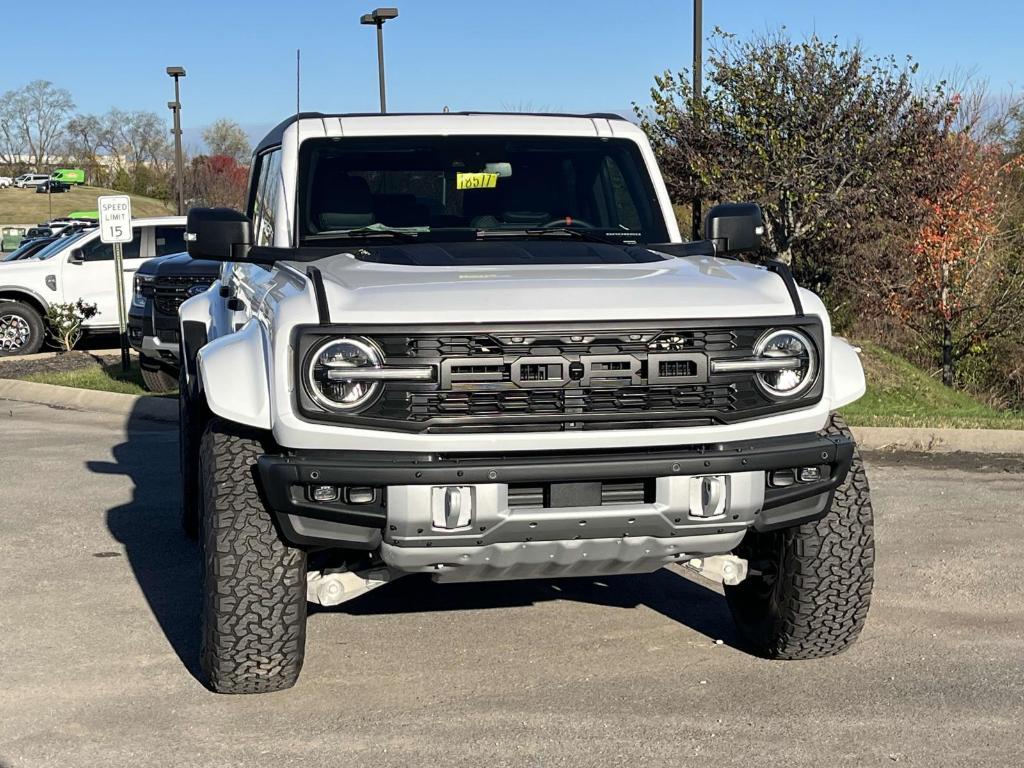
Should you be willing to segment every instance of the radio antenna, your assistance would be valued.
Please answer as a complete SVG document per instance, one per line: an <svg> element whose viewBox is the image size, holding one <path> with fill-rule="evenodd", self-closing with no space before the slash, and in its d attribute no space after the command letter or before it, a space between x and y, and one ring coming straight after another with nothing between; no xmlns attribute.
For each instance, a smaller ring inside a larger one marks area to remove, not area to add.
<svg viewBox="0 0 1024 768"><path fill-rule="evenodd" d="M294 157L295 165L291 177L294 181L293 212L293 247L299 247L298 196L298 180L299 148L301 109L301 49L296 49L296 105L295 128L295 152Z"/></svg>

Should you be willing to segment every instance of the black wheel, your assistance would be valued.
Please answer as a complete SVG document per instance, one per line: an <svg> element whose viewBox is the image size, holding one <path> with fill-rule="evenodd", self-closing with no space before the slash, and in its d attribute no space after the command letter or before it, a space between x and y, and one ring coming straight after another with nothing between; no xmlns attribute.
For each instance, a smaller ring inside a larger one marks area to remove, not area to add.
<svg viewBox="0 0 1024 768"><path fill-rule="evenodd" d="M306 621L306 557L304 551L290 547L279 538L269 509L265 507L258 489L253 465L268 446L265 434L213 417L207 424L202 437L200 471L203 506L201 523L202 575L202 636L201 667L210 688L218 693L262 693L290 688L297 679L303 663Z"/></svg>
<svg viewBox="0 0 1024 768"><path fill-rule="evenodd" d="M178 387L178 378L167 371L158 360L140 354L140 370L143 382L147 390L156 394L164 394L172 392Z"/></svg>
<svg viewBox="0 0 1024 768"><path fill-rule="evenodd" d="M200 498L199 479L199 446L201 435L202 414L197 403L192 399L186 381L184 362L178 376L179 404L179 463L181 498L180 517L181 526L187 537L194 541L198 539Z"/></svg>
<svg viewBox="0 0 1024 768"><path fill-rule="evenodd" d="M762 572L725 589L727 600L741 634L760 655L777 659L809 659L833 655L849 647L860 634L868 613L873 582L874 547L872 510L868 482L862 460L855 449L853 464L843 484L836 489L830 511L820 520L769 533L749 532L737 552ZM838 415L833 415L825 433L851 436L848 428Z"/></svg>
<svg viewBox="0 0 1024 768"><path fill-rule="evenodd" d="M0 300L0 356L11 356L31 354L39 351L43 343L45 335L45 328L41 315L32 307L17 301Z"/></svg>

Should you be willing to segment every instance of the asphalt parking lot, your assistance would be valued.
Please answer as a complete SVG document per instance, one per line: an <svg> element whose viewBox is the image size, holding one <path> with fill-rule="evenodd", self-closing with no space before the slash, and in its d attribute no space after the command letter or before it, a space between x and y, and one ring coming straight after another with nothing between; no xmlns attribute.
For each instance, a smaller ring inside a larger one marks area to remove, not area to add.
<svg viewBox="0 0 1024 768"><path fill-rule="evenodd" d="M409 578L338 609L311 614L305 670L296 689L262 697L216 697L195 680L197 553L177 528L176 431L166 425L140 421L125 429L117 418L0 401L0 763L4 766L588 766L807 766L910 765L1020 766L1024 760L1024 460L961 456L927 459L889 455L869 456L879 538L875 597L865 634L854 648L836 659L788 663L759 660L740 649L721 595L668 569L642 578L442 586Z"/></svg>

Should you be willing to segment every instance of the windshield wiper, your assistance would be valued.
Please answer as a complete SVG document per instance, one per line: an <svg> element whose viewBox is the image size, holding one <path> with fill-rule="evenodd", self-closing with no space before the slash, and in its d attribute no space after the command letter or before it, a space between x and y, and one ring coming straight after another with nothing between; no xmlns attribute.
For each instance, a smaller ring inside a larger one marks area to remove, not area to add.
<svg viewBox="0 0 1024 768"><path fill-rule="evenodd" d="M584 230L568 227L544 227L546 228L502 229L477 229L477 235L481 237L498 236L523 236L544 237L553 234L560 236L568 235L584 241L614 245L620 247L636 244L617 241Z"/></svg>
<svg viewBox="0 0 1024 768"><path fill-rule="evenodd" d="M377 224L364 227L350 229L327 231L305 236L304 240L325 240L346 239L350 238L357 239L376 237L387 237L404 242L417 242L419 233L429 231L428 228L406 229L394 229L381 227Z"/></svg>

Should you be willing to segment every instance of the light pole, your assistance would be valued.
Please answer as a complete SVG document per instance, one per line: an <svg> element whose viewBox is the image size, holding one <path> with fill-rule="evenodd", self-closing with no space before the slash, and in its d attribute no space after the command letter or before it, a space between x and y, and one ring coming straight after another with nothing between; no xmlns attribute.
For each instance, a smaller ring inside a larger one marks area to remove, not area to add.
<svg viewBox="0 0 1024 768"><path fill-rule="evenodd" d="M172 132L175 139L175 159L176 177L177 211L178 215L184 215L183 165L180 116L181 106L180 100L179 79L186 76L185 68L178 66L170 66L166 68L166 73L174 79L175 99L166 105L172 110L174 126Z"/></svg>
<svg viewBox="0 0 1024 768"><path fill-rule="evenodd" d="M702 92L702 0L694 0L693 17L693 60L692 64L693 90L693 100L694 104L701 98ZM703 235L701 231L702 206L699 194L695 193L692 203L692 239L696 241L702 239Z"/></svg>
<svg viewBox="0 0 1024 768"><path fill-rule="evenodd" d="M385 74L383 39L383 25L387 21L398 17L398 9L393 7L375 9L370 13L362 15L360 19L360 24L377 26L377 41L380 97L380 113L386 113Z"/></svg>

